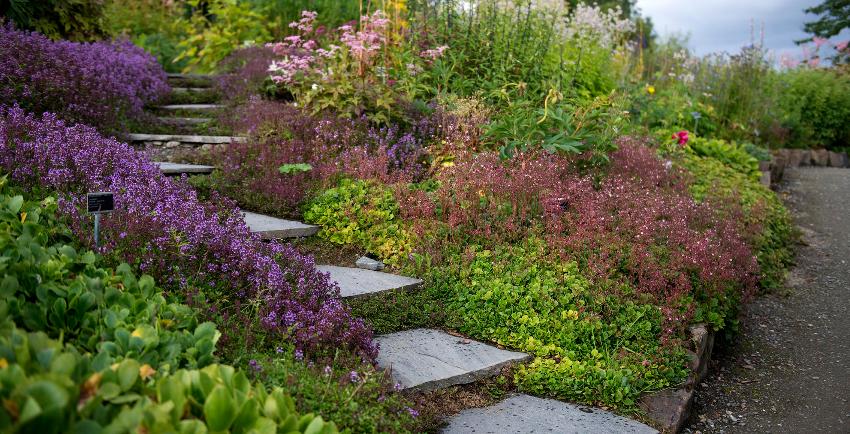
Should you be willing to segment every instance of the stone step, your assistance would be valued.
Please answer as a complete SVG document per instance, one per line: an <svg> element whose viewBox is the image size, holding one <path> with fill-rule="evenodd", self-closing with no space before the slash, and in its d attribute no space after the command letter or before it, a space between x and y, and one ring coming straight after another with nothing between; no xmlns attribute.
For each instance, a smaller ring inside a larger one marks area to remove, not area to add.
<svg viewBox="0 0 850 434"><path fill-rule="evenodd" d="M206 144L216 144L245 143L246 137L230 136L212 136L190 135L158 134L145 134L133 133L127 135L127 139L132 142L172 142Z"/></svg>
<svg viewBox="0 0 850 434"><path fill-rule="evenodd" d="M202 87L172 87L171 90L174 93L207 93L211 91L210 88Z"/></svg>
<svg viewBox="0 0 850 434"><path fill-rule="evenodd" d="M297 221L287 220L255 213L243 211L245 222L250 229L252 233L257 233L264 239L268 240L272 239L295 238L312 236L318 232L319 227L302 223Z"/></svg>
<svg viewBox="0 0 850 434"><path fill-rule="evenodd" d="M162 173L167 176L178 176L184 174L209 174L216 168L212 166L163 162L153 162L153 164L157 165Z"/></svg>
<svg viewBox="0 0 850 434"><path fill-rule="evenodd" d="M168 73L167 76L168 81L172 86L185 87L212 87L214 76L203 74L192 74Z"/></svg>
<svg viewBox="0 0 850 434"><path fill-rule="evenodd" d="M330 274L331 280L335 281L340 287L340 292L342 297L354 297L392 290L406 290L418 288L423 284L422 280L388 273L357 268L353 268L328 265L317 265L317 270Z"/></svg>
<svg viewBox="0 0 850 434"><path fill-rule="evenodd" d="M159 117L158 120L165 124L183 126L187 126L203 124L212 122L212 118L196 117Z"/></svg>
<svg viewBox="0 0 850 434"><path fill-rule="evenodd" d="M499 403L488 407L466 409L450 418L447 425L442 430L443 434L480 433L506 434L547 432L565 434L579 434L590 433L613 434L628 433L649 434L659 432L642 423L596 408L571 404L555 400L539 398L522 394L516 394Z"/></svg>
<svg viewBox="0 0 850 434"><path fill-rule="evenodd" d="M183 111L190 112L207 113L213 111L219 110L224 108L224 106L219 104L170 104L156 107L157 109L167 111Z"/></svg>
<svg viewBox="0 0 850 434"><path fill-rule="evenodd" d="M405 389L414 389L422 391L436 390L453 385L471 383L481 379L497 375L507 365L524 361L531 357L528 354L503 350L496 347L476 341L454 336L442 331L430 329L414 329L376 337L375 340L380 346L377 362L381 368L390 370L394 381L398 383Z"/></svg>

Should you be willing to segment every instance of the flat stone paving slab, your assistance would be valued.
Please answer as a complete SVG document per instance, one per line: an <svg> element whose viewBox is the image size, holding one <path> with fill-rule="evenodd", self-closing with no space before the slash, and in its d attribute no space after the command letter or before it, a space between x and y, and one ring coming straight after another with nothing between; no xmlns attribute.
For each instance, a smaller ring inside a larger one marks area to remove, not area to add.
<svg viewBox="0 0 850 434"><path fill-rule="evenodd" d="M127 135L128 140L133 141L160 141L164 142L173 141L184 143L223 144L236 143L241 143L245 141L245 137L231 136L214 136L192 135L157 134L150 134L132 133Z"/></svg>
<svg viewBox="0 0 850 434"><path fill-rule="evenodd" d="M635 433L644 434L657 433L658 431L644 424L600 409L572 404L550 399L545 399L522 394L517 394L495 405L483 408L467 409L454 416L448 421L448 425L441 431L445 434L480 433L506 434L511 433L548 433L571 434L598 433L603 434Z"/></svg>
<svg viewBox="0 0 850 434"><path fill-rule="evenodd" d="M212 118L196 117L198 118L188 117L158 117L159 121L165 123L175 125L195 125L212 122Z"/></svg>
<svg viewBox="0 0 850 434"><path fill-rule="evenodd" d="M287 220L265 215L243 211L245 222L252 232L260 234L263 239L271 239L294 238L311 236L318 232L319 227L292 220Z"/></svg>
<svg viewBox="0 0 850 434"><path fill-rule="evenodd" d="M380 367L390 370L394 380L404 388L425 391L435 390L453 385L469 383L498 374L504 366L531 358L528 354L503 350L493 346L461 337L454 336L442 331L430 329L415 329L375 337L380 346L377 362Z"/></svg>
<svg viewBox="0 0 850 434"><path fill-rule="evenodd" d="M224 108L224 106L219 104L171 104L167 105L158 106L159 109L164 110L174 111L178 110L193 111L209 111L216 110Z"/></svg>
<svg viewBox="0 0 850 434"><path fill-rule="evenodd" d="M196 174L209 174L216 168L212 166L163 162L153 162L153 164L157 165L162 173L166 175Z"/></svg>
<svg viewBox="0 0 850 434"><path fill-rule="evenodd" d="M417 288L424 282L419 279L382 272L357 268L353 268L328 265L319 265L315 268L321 272L330 273L331 280L335 281L340 286L340 292L342 297L354 297L392 290L405 290Z"/></svg>

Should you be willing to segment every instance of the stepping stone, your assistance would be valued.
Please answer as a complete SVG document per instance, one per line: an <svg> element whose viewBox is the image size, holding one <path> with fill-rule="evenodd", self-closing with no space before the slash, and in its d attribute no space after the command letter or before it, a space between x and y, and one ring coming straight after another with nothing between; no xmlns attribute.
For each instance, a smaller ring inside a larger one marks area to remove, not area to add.
<svg viewBox="0 0 850 434"><path fill-rule="evenodd" d="M245 143L246 137L220 136L181 135L163 134L142 134L134 133L127 135L127 139L131 141L151 142L154 141L166 142L173 141L184 143L218 144L241 143Z"/></svg>
<svg viewBox="0 0 850 434"><path fill-rule="evenodd" d="M199 165L185 164L166 162L153 162L153 164L157 165L162 173L167 176L172 176L186 174L209 174L215 169L213 166Z"/></svg>
<svg viewBox="0 0 850 434"><path fill-rule="evenodd" d="M159 121L166 124L177 125L195 125L207 123L211 122L213 120L210 118L196 117L158 117Z"/></svg>
<svg viewBox="0 0 850 434"><path fill-rule="evenodd" d="M483 343L451 335L442 331L430 329L414 329L376 337L375 340L380 346L377 362L381 368L390 369L393 379L405 389L412 389L427 391L443 388L453 385L470 383L485 378L497 375L505 365L526 360L532 356L524 353L508 351Z"/></svg>
<svg viewBox="0 0 850 434"><path fill-rule="evenodd" d="M172 87L171 89L173 93L206 93L211 91L210 88L200 87Z"/></svg>
<svg viewBox="0 0 850 434"><path fill-rule="evenodd" d="M224 106L219 104L172 104L159 106L157 108L161 110L172 111L176 111L181 110L185 111L202 112L206 112L218 110L224 108Z"/></svg>
<svg viewBox="0 0 850 434"><path fill-rule="evenodd" d="M190 74L168 73L167 78L170 84L175 85L181 85L184 87L212 87L214 76L203 74Z"/></svg>
<svg viewBox="0 0 850 434"><path fill-rule="evenodd" d="M608 434L631 433L644 434L659 433L655 429L636 421L600 409L572 404L550 399L539 398L522 394L512 396L493 406L463 410L448 421L448 425L441 432L445 434L476 433L489 433L498 434L547 432L565 434L603 433Z"/></svg>
<svg viewBox="0 0 850 434"><path fill-rule="evenodd" d="M288 238L308 237L317 233L320 227L306 224L301 222L283 219L250 212L243 212L244 219L246 224L250 229L252 233L256 233L266 240Z"/></svg>
<svg viewBox="0 0 850 434"><path fill-rule="evenodd" d="M357 268L353 268L328 265L317 265L316 269L322 272L329 273L332 280L336 282L340 288L341 297L354 297L392 290L405 290L418 288L423 284L422 280L388 273Z"/></svg>

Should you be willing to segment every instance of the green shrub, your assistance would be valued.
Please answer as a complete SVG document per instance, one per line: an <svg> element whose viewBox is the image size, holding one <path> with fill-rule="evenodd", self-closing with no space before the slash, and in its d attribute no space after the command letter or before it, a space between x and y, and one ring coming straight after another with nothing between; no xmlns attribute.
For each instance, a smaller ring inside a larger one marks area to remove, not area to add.
<svg viewBox="0 0 850 434"><path fill-rule="evenodd" d="M523 245L486 250L469 245L465 253L449 260L447 269L434 270L428 281L433 283L428 289L446 300L446 310L461 316L460 330L473 336L533 354L536 358L530 365L518 367L515 381L521 390L589 403L603 403L611 407L631 409L642 392L659 389L682 381L686 374L683 351L674 346L662 346L660 339L664 318L659 308L611 290L598 292L579 272L577 264L547 258L545 242L529 238Z"/></svg>
<svg viewBox="0 0 850 434"><path fill-rule="evenodd" d="M712 158L756 181L760 179L761 173L759 169L759 160L754 157L742 146L736 143L720 139L709 139L698 137L691 137L688 143L688 149L698 156Z"/></svg>
<svg viewBox="0 0 850 434"><path fill-rule="evenodd" d="M399 206L394 197L392 191L373 182L343 179L337 187L326 190L307 204L303 214L305 222L322 226L318 236L337 244L356 244L390 264L397 264L411 252L411 237L401 221Z"/></svg>
<svg viewBox="0 0 850 434"><path fill-rule="evenodd" d="M791 135L789 146L802 148L819 147L833 148L850 146L850 129L847 122L850 117L850 77L829 70L802 68L784 73L781 78L782 92L779 102L785 114L784 123Z"/></svg>
<svg viewBox="0 0 850 434"><path fill-rule="evenodd" d="M733 200L739 202L745 212L743 224L749 225L748 233L755 231L753 244L761 271L760 285L767 290L780 288L783 283L786 270L793 260L793 227L789 213L775 193L752 178L732 168L713 158L688 155L682 161L683 166L694 176L689 190L696 200L716 199L720 203L725 200ZM731 214L728 218L739 218Z"/></svg>
<svg viewBox="0 0 850 434"><path fill-rule="evenodd" d="M47 36L52 39L67 39L77 41L90 41L99 39L105 36L107 32L103 25L104 5L102 0L41 0L37 1L21 0L10 0L0 2L0 17L7 17L16 24L18 28L36 31Z"/></svg>
<svg viewBox="0 0 850 434"><path fill-rule="evenodd" d="M132 358L116 361L103 352L94 355L81 352L73 345L50 339L43 333L25 333L6 317L0 324L0 394L4 404L0 414L0 431L52 433L69 432L111 432L115 433L160 432L198 433L203 432L281 432L336 433L336 426L312 414L298 415L293 401L280 387L268 392L263 386L252 386L244 373L224 365L210 365L200 370L182 370L159 377L153 368Z"/></svg>
<svg viewBox="0 0 850 434"><path fill-rule="evenodd" d="M214 362L213 353L219 334L212 323L199 324L195 312L186 305L167 302L150 276L136 277L126 263L113 270L97 266L97 256L91 251L79 252L71 246L68 234L56 220L56 201L52 196L40 202L25 201L22 195L11 196L2 188L4 180L0 184L0 270L3 276L0 286L0 313L7 315L30 331L42 331L53 337L71 340L83 351L101 351L112 357L132 357L167 371L183 367L202 367Z"/></svg>

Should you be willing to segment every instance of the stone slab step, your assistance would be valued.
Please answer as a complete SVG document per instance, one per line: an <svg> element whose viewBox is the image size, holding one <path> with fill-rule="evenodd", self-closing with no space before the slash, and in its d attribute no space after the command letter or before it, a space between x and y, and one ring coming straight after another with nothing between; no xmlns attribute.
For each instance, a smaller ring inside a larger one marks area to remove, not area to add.
<svg viewBox="0 0 850 434"><path fill-rule="evenodd" d="M354 297L386 291L393 290L405 290L418 288L423 284L422 280L388 273L357 268L353 268L328 265L317 265L317 270L330 274L331 280L335 281L340 287L340 292L342 297Z"/></svg>
<svg viewBox="0 0 850 434"><path fill-rule="evenodd" d="M169 73L167 75L168 82L173 86L177 85L185 87L212 87L214 76L205 74L193 74Z"/></svg>
<svg viewBox="0 0 850 434"><path fill-rule="evenodd" d="M175 141L183 143L218 144L242 143L247 139L244 137L222 136L179 135L167 134L143 134L135 133L127 135L127 140L135 142L146 142L159 141L164 142Z"/></svg>
<svg viewBox="0 0 850 434"><path fill-rule="evenodd" d="M156 107L161 110L170 111L176 111L183 110L181 111L204 112L208 112L217 110L225 108L224 106L219 104L171 104L167 105L164 105Z"/></svg>
<svg viewBox="0 0 850 434"><path fill-rule="evenodd" d="M159 117L158 120L163 123L171 125L178 125L182 126L191 125L197 125L212 122L212 118L196 117Z"/></svg>
<svg viewBox="0 0 850 434"><path fill-rule="evenodd" d="M173 93L206 93L211 91L210 88L200 87L172 87L171 89Z"/></svg>
<svg viewBox="0 0 850 434"><path fill-rule="evenodd" d="M550 399L544 399L518 393L499 403L485 408L476 408L464 410L450 418L446 427L441 432L445 434L478 433L508 434L517 433L540 433L581 434L588 433L611 434L629 433L646 434L659 432L644 424L600 409L566 403Z"/></svg>
<svg viewBox="0 0 850 434"><path fill-rule="evenodd" d="M162 173L168 176L176 176L184 174L209 174L216 168L212 166L163 162L154 162L153 164L157 165Z"/></svg>
<svg viewBox="0 0 850 434"><path fill-rule="evenodd" d="M531 358L528 354L503 350L487 344L451 335L442 331L430 329L414 329L376 337L375 340L380 346L377 362L381 368L389 369L395 382L399 383L404 389L412 389L427 391L443 388L453 385L469 383L498 374L504 366Z"/></svg>
<svg viewBox="0 0 850 434"><path fill-rule="evenodd" d="M250 229L252 233L257 233L265 240L275 239L306 237L311 236L318 232L319 226L305 224L301 222L283 219L250 212L243 212L245 223Z"/></svg>

